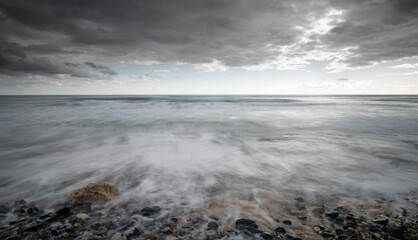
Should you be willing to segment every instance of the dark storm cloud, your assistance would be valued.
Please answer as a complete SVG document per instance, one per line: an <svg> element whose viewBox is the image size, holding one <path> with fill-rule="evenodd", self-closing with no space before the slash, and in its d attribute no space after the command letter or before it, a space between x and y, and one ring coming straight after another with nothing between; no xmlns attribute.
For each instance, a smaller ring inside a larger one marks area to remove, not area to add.
<svg viewBox="0 0 418 240"><path fill-rule="evenodd" d="M417 1L403 0L380 1L328 0L309 1L305 0L298 1L284 0L250 1L238 0L174 1L170 0L118 1L104 0L100 1L4 0L0 2L0 22L1 38L0 71L5 74L24 74L34 72L38 74L67 74L80 77L94 75L96 71L106 75L118 74L106 66L93 64L96 62L111 63L125 61L155 61L167 63L174 63L178 62L196 64L209 63L216 60L227 66L238 67L262 64L282 57L286 59L302 58L312 51L325 49L336 54L342 52L347 54L339 61L352 67L369 65L376 62L418 55ZM343 10L342 21L332 23L335 25L327 34L311 33L307 40L302 41L303 36L315 25L313 21L326 15L332 8ZM348 47L355 47L350 50L342 50ZM85 62L84 66L76 63ZM291 52L284 50L290 47Z"/></svg>
<svg viewBox="0 0 418 240"><path fill-rule="evenodd" d="M117 75L117 73L110 68L106 66L93 63L94 62L85 62L86 65L94 69L97 69L104 74L111 75Z"/></svg>

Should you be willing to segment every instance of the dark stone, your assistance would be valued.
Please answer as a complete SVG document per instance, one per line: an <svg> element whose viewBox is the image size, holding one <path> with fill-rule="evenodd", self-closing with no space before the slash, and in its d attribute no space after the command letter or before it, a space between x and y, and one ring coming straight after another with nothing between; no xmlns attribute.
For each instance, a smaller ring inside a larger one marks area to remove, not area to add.
<svg viewBox="0 0 418 240"><path fill-rule="evenodd" d="M21 199L14 202L14 207L19 207L21 205L26 205L27 203L25 200Z"/></svg>
<svg viewBox="0 0 418 240"><path fill-rule="evenodd" d="M51 215L50 214L47 214L40 216L39 219L45 219L49 217L51 217Z"/></svg>
<svg viewBox="0 0 418 240"><path fill-rule="evenodd" d="M280 223L280 219L277 218L273 220L276 221L274 222Z"/></svg>
<svg viewBox="0 0 418 240"><path fill-rule="evenodd" d="M25 232L34 232L38 231L38 227L36 226L32 226L30 227L26 229L25 228Z"/></svg>
<svg viewBox="0 0 418 240"><path fill-rule="evenodd" d="M257 229L258 227L258 226L253 220L245 219L240 219L236 220L235 224L235 228L239 229L240 230L249 229L250 227L253 228Z"/></svg>
<svg viewBox="0 0 418 240"><path fill-rule="evenodd" d="M29 216L33 216L38 215L39 211L40 210L36 207L32 207L28 209L27 212Z"/></svg>
<svg viewBox="0 0 418 240"><path fill-rule="evenodd" d="M324 231L322 234L323 237L328 238L332 237L333 239L335 236L335 235L328 231Z"/></svg>
<svg viewBox="0 0 418 240"><path fill-rule="evenodd" d="M137 215L141 214L141 211L138 209L134 209L134 212L133 210L132 214Z"/></svg>
<svg viewBox="0 0 418 240"><path fill-rule="evenodd" d="M27 212L23 209L16 209L12 212L19 214L20 215L25 215L26 213Z"/></svg>
<svg viewBox="0 0 418 240"><path fill-rule="evenodd" d="M65 207L61 209L60 209L57 211L56 212L57 217L62 218L68 217L70 214L70 209L66 207Z"/></svg>
<svg viewBox="0 0 418 240"><path fill-rule="evenodd" d="M379 219L372 221L377 224L383 225L387 225L389 221L388 219Z"/></svg>
<svg viewBox="0 0 418 240"><path fill-rule="evenodd" d="M284 219L283 224L287 225L291 225L293 223L289 220L285 220Z"/></svg>
<svg viewBox="0 0 418 240"><path fill-rule="evenodd" d="M207 224L207 228L211 230L217 230L219 226L216 222L210 222Z"/></svg>
<svg viewBox="0 0 418 240"><path fill-rule="evenodd" d="M301 238L295 237L297 238L293 238L292 240L303 240Z"/></svg>
<svg viewBox="0 0 418 240"><path fill-rule="evenodd" d="M341 206L339 206L333 209L335 210L333 211L342 212L344 211L344 208Z"/></svg>
<svg viewBox="0 0 418 240"><path fill-rule="evenodd" d="M297 216L298 219L303 220L307 220L307 217L305 216Z"/></svg>
<svg viewBox="0 0 418 240"><path fill-rule="evenodd" d="M262 233L261 236L263 239L272 239L275 237L271 235L272 234L266 233Z"/></svg>
<svg viewBox="0 0 418 240"><path fill-rule="evenodd" d="M273 230L277 233L284 233L282 234L286 233L286 231L284 227L277 227L277 228Z"/></svg>
<svg viewBox="0 0 418 240"><path fill-rule="evenodd" d="M346 235L340 235L340 237L339 235L337 239L340 240L344 240L348 239L348 236Z"/></svg>
<svg viewBox="0 0 418 240"><path fill-rule="evenodd" d="M392 236L396 237L397 238L402 238L404 234L404 231L401 229L393 229L391 232Z"/></svg>
<svg viewBox="0 0 418 240"><path fill-rule="evenodd" d="M141 215L144 216L150 216L154 214L155 213L157 212L153 209L155 208L146 207L141 210Z"/></svg>
<svg viewBox="0 0 418 240"><path fill-rule="evenodd" d="M137 228L134 228L134 229L129 235L136 237L139 237L143 232L143 231Z"/></svg>
<svg viewBox="0 0 418 240"><path fill-rule="evenodd" d="M379 231L379 228L378 227L374 225L370 225L369 227L369 231L375 232Z"/></svg>
<svg viewBox="0 0 418 240"><path fill-rule="evenodd" d="M290 235L286 235L286 238L289 239L293 239L294 237Z"/></svg>
<svg viewBox="0 0 418 240"><path fill-rule="evenodd" d="M346 216L346 220L352 222L357 222L357 221L354 216L352 216L348 215L350 216Z"/></svg>
<svg viewBox="0 0 418 240"><path fill-rule="evenodd" d="M0 214L6 214L10 212L11 210L11 208L7 207L2 205L1 207L0 205Z"/></svg>
<svg viewBox="0 0 418 240"><path fill-rule="evenodd" d="M337 218L339 213L337 212L329 212L331 213L326 213L325 215L333 219Z"/></svg>
<svg viewBox="0 0 418 240"><path fill-rule="evenodd" d="M59 234L54 228L51 232L51 235L55 236L59 236Z"/></svg>
<svg viewBox="0 0 418 240"><path fill-rule="evenodd" d="M177 223L178 221L178 219L173 217L172 219L171 217L170 221L173 223Z"/></svg>
<svg viewBox="0 0 418 240"><path fill-rule="evenodd" d="M248 229L248 231L254 234L260 234L264 232L260 230L259 230L257 225L257 228L250 226Z"/></svg>
<svg viewBox="0 0 418 240"><path fill-rule="evenodd" d="M342 229L336 229L335 231L337 235L340 235L344 233L344 230Z"/></svg>
<svg viewBox="0 0 418 240"><path fill-rule="evenodd" d="M100 223L96 223L92 225L89 227L93 230L97 230L96 231L103 225Z"/></svg>
<svg viewBox="0 0 418 240"><path fill-rule="evenodd" d="M344 224L344 219L339 217L335 218L336 225L337 224L341 225Z"/></svg>
<svg viewBox="0 0 418 240"><path fill-rule="evenodd" d="M299 202L304 202L304 199L302 197L298 197L294 199Z"/></svg>

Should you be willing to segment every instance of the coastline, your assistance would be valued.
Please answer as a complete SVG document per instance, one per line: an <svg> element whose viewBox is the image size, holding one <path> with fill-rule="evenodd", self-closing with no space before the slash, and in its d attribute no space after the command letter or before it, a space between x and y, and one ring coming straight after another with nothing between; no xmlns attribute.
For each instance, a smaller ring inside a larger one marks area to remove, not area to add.
<svg viewBox="0 0 418 240"><path fill-rule="evenodd" d="M353 239L418 239L418 217L416 209L417 201L416 197L412 197L403 203L391 200L379 199L364 201L352 198L342 198L333 196L320 205L311 203L300 197L287 202L288 206L275 206L277 212L270 216L252 215L250 209L241 205L241 212L235 216L228 216L223 208L217 210L217 215L207 215L216 212L214 206L202 209L179 209L173 211L162 206L141 206L131 203L114 205L104 202L66 201L50 208L42 209L36 207L33 203L29 203L24 200L16 200L13 205L0 207L0 238L9 240L20 239L116 239L120 240L143 239L259 239Z"/></svg>

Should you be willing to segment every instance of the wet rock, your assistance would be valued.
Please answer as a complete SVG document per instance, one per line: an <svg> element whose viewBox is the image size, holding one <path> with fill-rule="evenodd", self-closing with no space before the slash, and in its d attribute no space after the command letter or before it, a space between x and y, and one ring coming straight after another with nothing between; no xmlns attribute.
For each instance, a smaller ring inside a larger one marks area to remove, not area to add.
<svg viewBox="0 0 418 240"><path fill-rule="evenodd" d="M335 236L335 235L328 231L324 231L322 234L323 237L328 238L334 238Z"/></svg>
<svg viewBox="0 0 418 240"><path fill-rule="evenodd" d="M141 210L141 215L144 216L150 216L160 211L160 207L156 206L152 207L153 208L149 207L146 207Z"/></svg>
<svg viewBox="0 0 418 240"><path fill-rule="evenodd" d="M263 239L272 239L275 237L269 233L262 233L261 236Z"/></svg>
<svg viewBox="0 0 418 240"><path fill-rule="evenodd" d="M90 217L88 216L90 215L83 213L81 213L76 216L78 219L84 220Z"/></svg>
<svg viewBox="0 0 418 240"><path fill-rule="evenodd" d="M36 207L31 207L27 210L27 214L30 216L35 216L39 214L40 212L38 208Z"/></svg>
<svg viewBox="0 0 418 240"><path fill-rule="evenodd" d="M335 231L337 235L340 235L344 233L344 230L342 229L336 229Z"/></svg>
<svg viewBox="0 0 418 240"><path fill-rule="evenodd" d="M173 232L171 228L170 227L166 227L160 231L163 233L166 234L172 234Z"/></svg>
<svg viewBox="0 0 418 240"><path fill-rule="evenodd" d="M65 207L56 211L56 216L60 218L65 218L69 216L71 211L69 208Z"/></svg>
<svg viewBox="0 0 418 240"><path fill-rule="evenodd" d="M337 224L341 225L344 224L344 219L339 217L335 218L336 225Z"/></svg>
<svg viewBox="0 0 418 240"><path fill-rule="evenodd" d="M1 207L0 205L0 214L6 214L10 212L11 210L11 208L7 207L2 205Z"/></svg>
<svg viewBox="0 0 418 240"><path fill-rule="evenodd" d="M377 240L381 239L381 237L379 233L373 233L372 238L373 236L373 239Z"/></svg>
<svg viewBox="0 0 418 240"><path fill-rule="evenodd" d="M116 197L118 194L118 188L114 185L109 183L103 182L94 182L96 183L91 183L86 186L75 191L68 195L68 199L70 200L83 201L109 201Z"/></svg>
<svg viewBox="0 0 418 240"><path fill-rule="evenodd" d="M372 221L377 224L383 225L387 225L389 221L388 219L379 219Z"/></svg>
<svg viewBox="0 0 418 240"><path fill-rule="evenodd" d="M332 212L324 214L328 217L332 218L333 219L337 218L339 213L337 212Z"/></svg>
<svg viewBox="0 0 418 240"><path fill-rule="evenodd" d="M213 230L217 230L219 226L216 222L209 222L207 226L208 229Z"/></svg>
<svg viewBox="0 0 418 240"><path fill-rule="evenodd" d="M18 208L22 206L22 205L26 205L27 203L25 200L21 199L14 202L14 207Z"/></svg>
<svg viewBox="0 0 418 240"><path fill-rule="evenodd" d="M285 220L284 219L283 224L287 225L291 225L293 223L289 220Z"/></svg>
<svg viewBox="0 0 418 240"><path fill-rule="evenodd" d="M316 233L318 233L322 230L317 226L314 226L313 229Z"/></svg>
<svg viewBox="0 0 418 240"><path fill-rule="evenodd" d="M402 229L398 228L396 229L392 229L391 234L393 236L397 238L402 238L404 234L404 231Z"/></svg>
<svg viewBox="0 0 418 240"><path fill-rule="evenodd" d="M274 232L279 233L285 234L286 232L285 228L283 227L276 227L278 228L274 229Z"/></svg>
<svg viewBox="0 0 418 240"><path fill-rule="evenodd" d="M258 226L253 220L245 219L237 219L235 223L235 228L242 230L246 229L253 228L257 229L258 227Z"/></svg>
<svg viewBox="0 0 418 240"><path fill-rule="evenodd" d="M59 236L58 230L57 232L54 228L52 231L51 229L51 235L55 236Z"/></svg>

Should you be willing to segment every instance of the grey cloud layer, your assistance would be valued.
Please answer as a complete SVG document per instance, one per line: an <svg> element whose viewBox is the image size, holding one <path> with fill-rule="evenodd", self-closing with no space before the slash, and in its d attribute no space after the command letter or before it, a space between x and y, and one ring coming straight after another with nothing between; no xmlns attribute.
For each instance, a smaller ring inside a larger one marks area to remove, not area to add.
<svg viewBox="0 0 418 240"><path fill-rule="evenodd" d="M117 73L107 66L98 63L113 63L123 61L155 61L167 63L178 62L196 64L211 63L214 59L229 67L242 67L263 64L279 59L314 58L308 54L316 50L325 50L337 55L343 51L345 55L336 60L351 67L366 66L379 61L391 60L418 55L418 16L418 1L407 0L357 1L352 0L330 1L323 0L311 1L274 0L260 1L240 0L174 1L170 0L162 1L151 0L137 1L101 1L3 0L0 3L0 28L2 33L0 39L0 72L7 75L38 74L68 74L74 77L93 77L103 75L111 76ZM332 9L342 10L342 21L332 22L335 26L326 33L310 34L308 39L303 39L307 31L315 25L314 21L326 15ZM343 50L350 46L351 50Z"/></svg>

